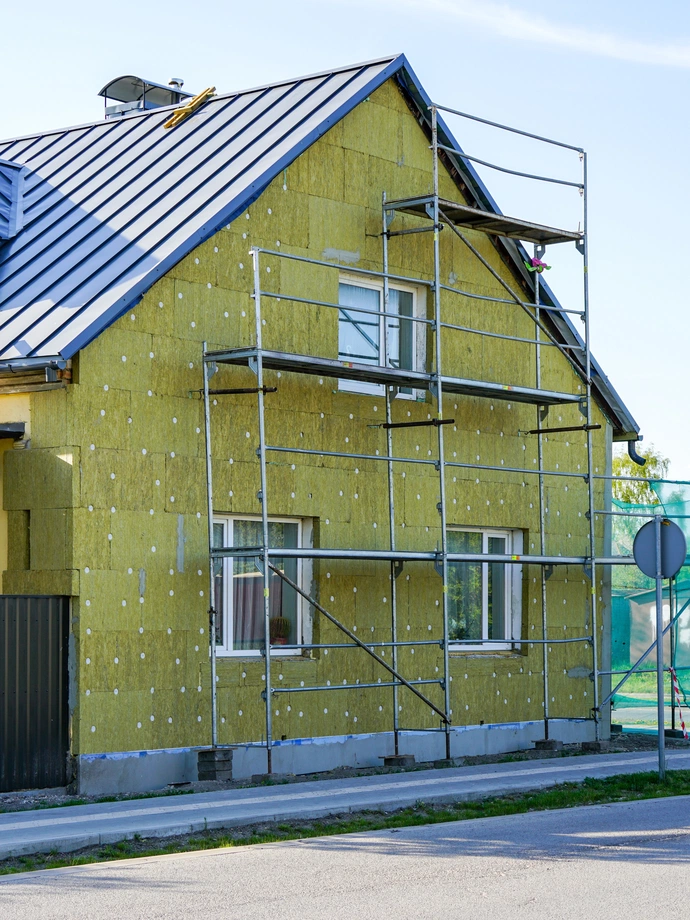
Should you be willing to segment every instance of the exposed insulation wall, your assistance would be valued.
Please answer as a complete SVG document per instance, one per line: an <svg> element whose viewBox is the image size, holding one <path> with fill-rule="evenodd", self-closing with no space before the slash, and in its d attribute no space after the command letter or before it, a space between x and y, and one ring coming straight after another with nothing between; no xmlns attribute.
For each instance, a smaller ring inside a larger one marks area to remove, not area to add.
<svg viewBox="0 0 690 920"><path fill-rule="evenodd" d="M73 731L73 753L174 747L210 743L207 528L202 401L201 342L220 348L253 343L251 244L381 270L381 192L393 199L431 191L431 156L426 139L396 87L389 83L372 95L276 179L252 207L164 276L133 309L79 354L70 387L32 395L33 447L6 457L6 508L13 522L6 590L72 594L80 690ZM267 494L271 515L313 518L316 545L386 549L389 544L386 467L384 463L273 453L269 457ZM385 451L384 414L384 397L345 394L332 379L266 372L267 382L279 391L266 397L267 443L372 454ZM459 724L540 718L543 712L541 647L525 644L521 652L451 654L453 720ZM486 399L446 397L446 459L504 466L536 466L537 440L517 433L536 426L536 407ZM540 551L537 477L447 468L448 524L522 529L526 552ZM213 407L215 508L218 512L259 514L256 398L221 396ZM274 736L287 738L391 729L392 693L353 690L274 696ZM323 603L362 637L380 642L390 639L390 572L387 564L337 562L314 565L314 587ZM451 332L444 338L444 373L534 386L534 346ZM219 659L219 741L226 743L264 738L263 666L257 657ZM434 549L439 543L439 482L433 466L396 465L396 542L399 549ZM264 299L264 347L337 358L337 310ZM274 686L386 680L386 676L362 651L335 651L273 660ZM441 637L441 583L431 564L408 564L397 582L400 639ZM587 492L582 480L547 478L547 553L584 554L587 550ZM580 568L557 568L548 582L549 638L585 636L589 630L589 583ZM591 650L584 643L551 647L551 716L588 716L592 683L566 676L569 668L591 665ZM262 285L268 290L337 303L339 271L266 257L261 260ZM444 317L455 323L533 338L534 326L520 309L443 294ZM503 296L501 287L447 230L440 238L445 279L473 292ZM433 277L431 234L418 234L390 240L390 271L429 280ZM587 469L583 433L551 436L544 444L546 468ZM442 650L431 646L399 651L399 667L411 678L441 676ZM526 566L523 581L523 636L541 636L539 569ZM543 387L577 393L579 381L556 348L543 348ZM395 431L396 453L434 460L437 446L435 429ZM438 726L429 709L401 690L401 727ZM393 420L427 419L435 409L429 397L424 401L395 400ZM252 386L256 380L247 368L222 368L213 386ZM511 277L488 237L467 233L496 270ZM577 404L550 410L548 425L582 424ZM344 641L335 628L316 617L313 641ZM605 433L595 432L598 468L605 471ZM457 200L458 189L444 173L440 193ZM426 691L440 704L443 691L433 686ZM414 219L398 217L396 226L414 226Z"/></svg>
<svg viewBox="0 0 690 920"><path fill-rule="evenodd" d="M3 482L4 459L6 451L14 449L15 443L12 438L0 439L0 592L7 590L3 585L4 573L8 566L8 535L9 513L2 494ZM29 440L31 436L30 413L30 398L27 394L15 393L0 395L0 422L10 423L25 422L25 438Z"/></svg>

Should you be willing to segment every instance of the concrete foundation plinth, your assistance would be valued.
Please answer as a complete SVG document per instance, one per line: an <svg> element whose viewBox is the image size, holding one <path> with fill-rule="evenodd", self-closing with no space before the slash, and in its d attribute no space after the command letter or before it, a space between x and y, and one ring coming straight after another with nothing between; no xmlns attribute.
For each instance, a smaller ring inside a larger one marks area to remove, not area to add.
<svg viewBox="0 0 690 920"><path fill-rule="evenodd" d="M232 769L233 749L212 749L210 750L203 750L198 752L198 777L199 781L228 781L232 780Z"/></svg>
<svg viewBox="0 0 690 920"><path fill-rule="evenodd" d="M556 739L543 739L535 741L535 749L543 751L559 751L563 749L563 742Z"/></svg>
<svg viewBox="0 0 690 920"><path fill-rule="evenodd" d="M78 754L78 794L83 795L105 795L163 789L168 785L195 782L201 777L222 780L248 779L264 772L266 767L266 747L257 743L243 743L220 749L215 754L208 748L202 749L205 758L199 759L199 748L193 747ZM388 732L306 738L274 742L272 783L280 782L280 775L316 774L343 768L375 767L381 764L381 756L394 753L394 733ZM460 760L467 757L510 753L531 749L537 739L543 737L544 724L540 721L461 726L453 726L450 733L451 759ZM442 733L405 732L400 731L400 746L414 756L416 764L438 761L445 758L445 739ZM594 739L594 722L583 719L551 719L548 732L569 745ZM213 769L207 772L210 758Z"/></svg>

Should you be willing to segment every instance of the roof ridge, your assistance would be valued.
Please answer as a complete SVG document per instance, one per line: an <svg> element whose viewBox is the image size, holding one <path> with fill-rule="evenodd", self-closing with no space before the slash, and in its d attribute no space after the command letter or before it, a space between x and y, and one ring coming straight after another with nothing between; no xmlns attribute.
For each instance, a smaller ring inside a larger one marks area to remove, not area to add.
<svg viewBox="0 0 690 920"><path fill-rule="evenodd" d="M216 94L208 102L239 96L249 93L267 90L294 83L342 73L380 64L389 63L405 56L401 53L392 55L387 55L367 61L359 62L335 68L328 68L322 71L283 79L256 86ZM70 126L56 128L8 138L0 138L0 146L54 135L67 133L101 125L113 124L132 119L153 116L179 108L179 103L168 106L162 106L152 109L130 112L116 119L97 119Z"/></svg>
<svg viewBox="0 0 690 920"><path fill-rule="evenodd" d="M377 58L335 68L328 68L324 70L304 75L298 75L294 77L271 82L248 88L234 91L228 93L218 94L217 98L228 96L241 95L245 93L261 91L300 81L304 81L337 74L386 63L390 63L405 56L401 53L392 55L387 55Z"/></svg>

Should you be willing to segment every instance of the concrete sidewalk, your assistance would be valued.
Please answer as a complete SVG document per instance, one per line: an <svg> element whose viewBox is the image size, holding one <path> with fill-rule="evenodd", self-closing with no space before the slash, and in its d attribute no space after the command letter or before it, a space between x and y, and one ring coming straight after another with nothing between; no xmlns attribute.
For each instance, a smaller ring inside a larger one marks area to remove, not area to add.
<svg viewBox="0 0 690 920"><path fill-rule="evenodd" d="M476 799L494 795L542 789L564 782L578 782L587 777L601 777L654 770L657 764L656 753L645 753L581 756L336 779L195 794L0 814L0 859L39 852L66 852L134 837L160 837L270 821L317 818L340 813L368 810L392 810L422 802L435 803ZM668 769L690 769L690 752L667 752Z"/></svg>

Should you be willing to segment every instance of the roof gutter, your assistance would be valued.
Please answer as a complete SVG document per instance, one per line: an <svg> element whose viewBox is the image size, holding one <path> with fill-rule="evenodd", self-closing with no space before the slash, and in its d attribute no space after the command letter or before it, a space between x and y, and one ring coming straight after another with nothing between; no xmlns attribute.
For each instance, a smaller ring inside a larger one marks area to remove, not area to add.
<svg viewBox="0 0 690 920"><path fill-rule="evenodd" d="M0 361L0 373L4 372L17 373L25 371L48 369L63 370L68 366L68 360L60 356L51 356L47 357L25 357Z"/></svg>

